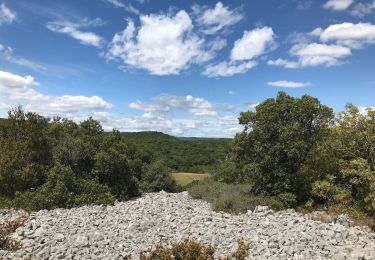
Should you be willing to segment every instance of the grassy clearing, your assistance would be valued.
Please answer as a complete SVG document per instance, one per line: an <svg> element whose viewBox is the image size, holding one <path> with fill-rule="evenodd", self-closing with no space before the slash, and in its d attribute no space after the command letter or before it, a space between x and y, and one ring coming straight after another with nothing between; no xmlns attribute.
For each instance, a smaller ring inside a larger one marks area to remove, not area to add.
<svg viewBox="0 0 375 260"><path fill-rule="evenodd" d="M276 198L270 197L264 197L258 196L254 197L250 196L250 188L249 184L226 184L215 181L211 178L206 178L188 188L188 191L191 196L196 199L201 199L209 202L215 211L221 211L238 214L247 212L247 210L254 210L257 205L268 206L275 210L280 210L285 208L284 204Z"/></svg>
<svg viewBox="0 0 375 260"><path fill-rule="evenodd" d="M183 172L179 172L177 173L173 173L171 174L173 179L177 182L177 184L181 185L182 187L186 186L194 181L199 181L205 178L209 177L209 174L189 173Z"/></svg>

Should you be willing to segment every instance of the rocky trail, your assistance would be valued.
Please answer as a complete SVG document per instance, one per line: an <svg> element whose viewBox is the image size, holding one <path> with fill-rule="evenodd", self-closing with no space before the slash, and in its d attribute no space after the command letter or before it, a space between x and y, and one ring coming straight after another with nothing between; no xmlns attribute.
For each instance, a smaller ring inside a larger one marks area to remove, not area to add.
<svg viewBox="0 0 375 260"><path fill-rule="evenodd" d="M266 207L257 207L253 212L249 211L245 214L237 215L231 215L224 213L214 213L207 202L192 199L187 192L172 194L161 192L146 195L135 200L124 202L119 202L112 206L88 206L71 209L58 209L50 211L45 210L32 213L24 226L20 228L11 236L21 242L23 248L16 252L0 251L0 259L76 259L124 259L126 255L131 255L133 259L138 259L139 253L157 244L167 244L189 237L205 243L217 245L217 255L227 255L236 250L238 239L243 238L250 246L249 259L375 259L375 234L363 228L357 227L347 227L338 223L327 224L308 219L293 210L274 212ZM14 219L20 212L12 210L0 210L0 224L10 219Z"/></svg>

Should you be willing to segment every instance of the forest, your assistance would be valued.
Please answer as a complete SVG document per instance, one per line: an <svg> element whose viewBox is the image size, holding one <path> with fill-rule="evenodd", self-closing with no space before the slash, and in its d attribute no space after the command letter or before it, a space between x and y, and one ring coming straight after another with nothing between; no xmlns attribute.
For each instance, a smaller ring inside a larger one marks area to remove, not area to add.
<svg viewBox="0 0 375 260"><path fill-rule="evenodd" d="M320 103L318 99L307 95L297 98L280 91L276 97L268 99L259 104L254 111L244 111L239 116L239 123L245 128L232 139L181 139L157 132L121 133L116 130L109 133L104 132L99 122L90 118L78 124L70 120L58 118L49 119L36 114L23 111L21 106L9 111L8 119L0 121L0 206L20 207L33 210L45 208L72 207L88 204L111 203L115 200L125 200L139 195L143 192L164 190L172 192L181 190L169 173L177 171L204 172L212 174L212 181L204 181L192 187L193 196L202 198L204 193L212 189L215 200L225 193L234 194L242 189L244 193L232 202L224 197L222 202L228 207L247 199L260 204L271 204L278 208L301 208L305 210L319 209L349 211L374 219L375 213L375 111L370 109L363 111L349 103L343 111L335 114L331 108ZM232 193L227 187L235 187L236 191Z"/></svg>
<svg viewBox="0 0 375 260"><path fill-rule="evenodd" d="M166 166L175 172L181 172L204 173L214 172L219 164L223 162L230 148L231 139L227 138L218 139L214 138L179 138L158 132L139 132L137 133L122 133L127 141L137 146L142 150L145 150L150 152L157 158L164 161Z"/></svg>

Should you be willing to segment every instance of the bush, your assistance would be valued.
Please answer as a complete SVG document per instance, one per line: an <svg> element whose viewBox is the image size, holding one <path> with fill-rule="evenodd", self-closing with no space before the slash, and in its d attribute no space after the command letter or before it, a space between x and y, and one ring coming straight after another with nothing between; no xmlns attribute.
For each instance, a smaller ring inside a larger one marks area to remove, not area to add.
<svg viewBox="0 0 375 260"><path fill-rule="evenodd" d="M249 184L229 184L221 183L208 178L199 182L188 189L189 194L196 199L201 199L209 202L215 211L222 211L232 213L244 213L250 210L254 210L256 206L262 205L267 206L275 210L280 210L286 207L280 199L276 197L251 196L250 191L251 188Z"/></svg>
<svg viewBox="0 0 375 260"><path fill-rule="evenodd" d="M20 242L9 238L9 234L10 235L16 231L16 229L24 225L28 217L28 215L24 214L13 220L7 222L1 225L0 226L0 250L16 251L17 250L21 248L21 246Z"/></svg>
<svg viewBox="0 0 375 260"><path fill-rule="evenodd" d="M215 247L210 245L205 245L191 239L186 239L181 242L173 243L169 246L165 246L158 245L148 253L140 253L140 260L171 260L175 259L180 260L190 259L199 260L205 260L214 259ZM232 254L232 258L239 260L245 260L248 255L249 246L242 240L238 240L238 247L237 251ZM218 259L225 260L233 259L227 256L223 256Z"/></svg>
<svg viewBox="0 0 375 260"><path fill-rule="evenodd" d="M141 178L141 190L144 192L157 192L162 190L170 192L174 192L178 190L177 184L171 176L170 171L165 165L164 161L155 161L147 166Z"/></svg>
<svg viewBox="0 0 375 260"><path fill-rule="evenodd" d="M34 191L24 192L18 192L12 202L12 207L23 208L29 210L51 209L58 208L67 208L89 204L106 204L114 202L114 197L110 192L109 188L93 180L83 180L75 177L72 170L67 166L58 165L51 169L46 183Z"/></svg>

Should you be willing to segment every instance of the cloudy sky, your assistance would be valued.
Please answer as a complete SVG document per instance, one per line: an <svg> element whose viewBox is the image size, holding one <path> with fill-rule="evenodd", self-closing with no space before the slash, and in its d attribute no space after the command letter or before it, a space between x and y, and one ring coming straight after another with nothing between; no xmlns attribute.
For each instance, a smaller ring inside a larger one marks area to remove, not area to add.
<svg viewBox="0 0 375 260"><path fill-rule="evenodd" d="M375 0L278 0L184 1L156 0L77 0L73 1L57 0L0 0L0 117L6 117L7 110L21 103L27 111L33 111L48 116L58 115L79 121L89 116L101 121L107 131L114 128L124 131L156 130L178 136L231 137L241 129L237 122L239 112L253 109L258 103L282 90L293 96L308 94L318 97L323 103L332 107L338 112L350 101L361 107L375 107Z"/></svg>

